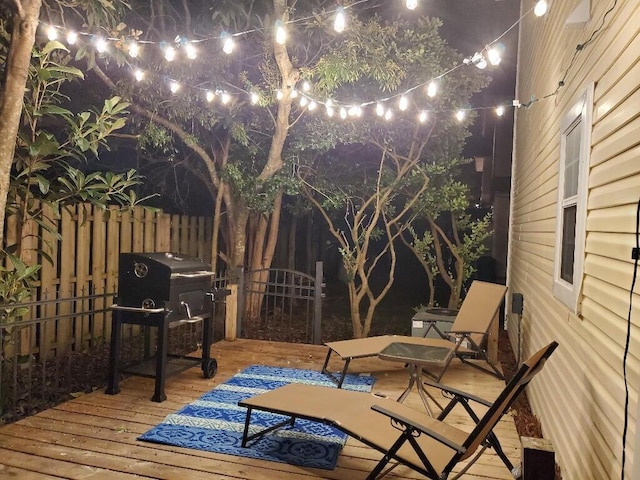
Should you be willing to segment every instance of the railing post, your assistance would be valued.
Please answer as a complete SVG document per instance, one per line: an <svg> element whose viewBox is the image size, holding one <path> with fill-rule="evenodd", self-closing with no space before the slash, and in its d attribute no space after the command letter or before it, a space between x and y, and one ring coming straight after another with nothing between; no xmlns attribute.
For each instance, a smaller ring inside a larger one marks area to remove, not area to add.
<svg viewBox="0 0 640 480"><path fill-rule="evenodd" d="M243 337L242 328L242 321L245 308L244 304L245 300L245 280L244 269L239 266L237 274L238 289L237 296L237 303L236 326L236 331L238 336Z"/></svg>
<svg viewBox="0 0 640 480"><path fill-rule="evenodd" d="M322 343L322 333L321 329L322 323L321 319L322 317L322 303L324 282L323 281L323 262L320 261L316 262L314 293L314 309L313 330L312 343L318 345Z"/></svg>

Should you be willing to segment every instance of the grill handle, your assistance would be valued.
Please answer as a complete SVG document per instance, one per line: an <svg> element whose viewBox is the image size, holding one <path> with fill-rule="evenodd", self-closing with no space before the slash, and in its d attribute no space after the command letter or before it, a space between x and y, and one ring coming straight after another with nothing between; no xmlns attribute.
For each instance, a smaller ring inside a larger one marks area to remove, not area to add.
<svg viewBox="0 0 640 480"><path fill-rule="evenodd" d="M187 318L191 320L192 316L189 304L186 302L182 301L181 304L181 305L185 307L186 315L187 313Z"/></svg>

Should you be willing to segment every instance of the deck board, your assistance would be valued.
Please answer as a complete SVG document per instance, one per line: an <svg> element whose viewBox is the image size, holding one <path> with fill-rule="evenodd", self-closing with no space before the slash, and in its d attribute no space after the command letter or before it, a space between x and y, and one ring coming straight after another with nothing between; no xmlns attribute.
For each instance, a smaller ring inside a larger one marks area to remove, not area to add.
<svg viewBox="0 0 640 480"><path fill-rule="evenodd" d="M219 370L214 379L204 379L199 368L193 368L166 380L167 401L160 403L150 402L154 379L131 377L121 382L121 394L105 395L101 390L87 394L12 424L0 427L0 474L1 478L35 479L131 479L138 478L169 479L267 479L306 480L322 478L337 480L353 480L364 478L381 457L380 453L350 438L340 454L337 467L332 471L299 467L291 465L136 441L137 437L183 406L250 365L256 364L320 370L326 354L327 347L246 340L231 342L222 341L212 346L212 355L218 360ZM405 388L408 378L403 365L372 359L352 361L351 373L372 373L376 378L375 391L396 398ZM454 364L442 381L491 400L503 389L504 383L488 375L463 365ZM509 479L511 475L497 456L489 449L463 478L470 480ZM495 429L507 455L514 461L519 457L519 441L513 420L507 415ZM387 476L391 479L418 479L423 477L405 467L398 467ZM471 429L471 421L461 412L454 411L447 421L464 429ZM417 394L413 392L404 403L415 408L423 408ZM332 360L330 367L336 370L341 368L340 361Z"/></svg>

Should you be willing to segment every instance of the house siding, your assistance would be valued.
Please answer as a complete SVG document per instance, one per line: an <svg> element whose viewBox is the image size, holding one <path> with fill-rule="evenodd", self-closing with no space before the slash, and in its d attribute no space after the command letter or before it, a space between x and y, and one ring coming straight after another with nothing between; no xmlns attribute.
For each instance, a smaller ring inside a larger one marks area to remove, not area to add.
<svg viewBox="0 0 640 480"><path fill-rule="evenodd" d="M608 14L600 31L575 57L576 45L583 44L602 23L605 13L615 1L595 0L591 1L591 18L585 25L565 26L565 20L579 4L579 0L552 1L550 11L542 19L526 13L534 2L523 0L517 80L517 96L522 104L530 104L516 110L507 282L511 292L524 294L524 309L521 319L508 314L507 323L511 341L516 347L519 322L522 336L522 358L526 357L551 340L556 340L561 344L544 371L529 387L528 396L535 414L540 418L545 436L553 442L564 480L617 479L621 477L622 443L625 391L622 361L625 347L633 270L631 250L635 243L635 223L637 203L640 196L640 0L618 0L616 7ZM588 183L584 270L578 317L552 295L555 248L561 120L578 97L592 84L595 84ZM636 292L633 296L632 323L627 371L630 399L625 478L632 479L640 380L640 300ZM548 98L543 97L554 92L563 77L566 84Z"/></svg>

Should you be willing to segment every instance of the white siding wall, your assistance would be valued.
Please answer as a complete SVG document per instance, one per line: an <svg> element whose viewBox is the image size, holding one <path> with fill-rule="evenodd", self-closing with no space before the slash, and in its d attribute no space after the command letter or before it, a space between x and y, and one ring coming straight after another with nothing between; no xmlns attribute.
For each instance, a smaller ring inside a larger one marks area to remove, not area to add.
<svg viewBox="0 0 640 480"><path fill-rule="evenodd" d="M553 441L564 480L620 479L624 398L622 366L633 269L631 250L635 243L635 223L636 205L640 196L640 0L618 0L616 8L607 16L603 30L578 55L557 95L517 110L512 186L512 197L508 274L509 291L524 294L524 310L522 321L524 358L551 340L559 341L560 347L528 391L533 410L541 420L545 436ZM552 296L561 119L578 96L593 82L595 86L587 210L585 268L582 292L581 317L574 315ZM564 20L578 6L579 0L551 1L551 9L544 19L528 14L522 22L517 92L522 103L554 92L569 66L577 45L585 42L601 23L605 12L615 0L592 0L590 21L583 25L567 27ZM627 443L626 479L631 479L638 405L640 340L640 297L635 293L628 370L630 393L630 422ZM509 318L511 339L515 341L514 318ZM531 8L535 1L522 1L523 12Z"/></svg>

